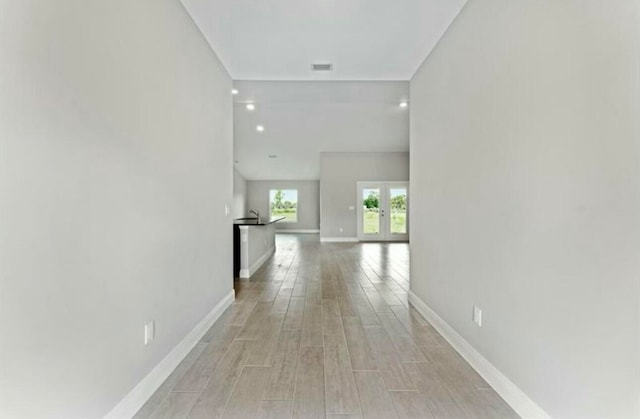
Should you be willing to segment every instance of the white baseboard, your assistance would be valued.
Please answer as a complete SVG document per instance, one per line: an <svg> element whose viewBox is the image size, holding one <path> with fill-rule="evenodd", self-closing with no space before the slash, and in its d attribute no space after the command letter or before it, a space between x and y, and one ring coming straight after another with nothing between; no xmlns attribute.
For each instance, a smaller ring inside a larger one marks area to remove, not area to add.
<svg viewBox="0 0 640 419"><path fill-rule="evenodd" d="M359 242L359 239L356 237L321 237L320 240L322 242Z"/></svg>
<svg viewBox="0 0 640 419"><path fill-rule="evenodd" d="M276 230L276 233L280 234L284 233L285 234L317 234L321 231L320 230L314 229L288 229L284 230Z"/></svg>
<svg viewBox="0 0 640 419"><path fill-rule="evenodd" d="M105 419L117 419L132 418L147 401L200 340L209 329L221 315L233 302L235 298L235 291L231 290L189 333L182 341L178 343L168 355L122 399L105 417Z"/></svg>
<svg viewBox="0 0 640 419"><path fill-rule="evenodd" d="M452 346L523 419L551 419L548 414L474 348L433 310L410 290L408 294L409 301L433 326Z"/></svg>
<svg viewBox="0 0 640 419"><path fill-rule="evenodd" d="M271 248L264 254L248 269L240 269L239 274L239 278L250 278L264 263L275 251L275 246Z"/></svg>

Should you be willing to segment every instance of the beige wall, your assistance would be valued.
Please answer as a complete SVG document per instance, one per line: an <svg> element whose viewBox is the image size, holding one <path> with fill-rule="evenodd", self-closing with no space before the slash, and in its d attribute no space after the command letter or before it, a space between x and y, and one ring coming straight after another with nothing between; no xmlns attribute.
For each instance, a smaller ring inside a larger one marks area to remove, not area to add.
<svg viewBox="0 0 640 419"><path fill-rule="evenodd" d="M321 238L357 238L357 181L409 181L409 153L402 152L394 153L321 153L320 172Z"/></svg>
<svg viewBox="0 0 640 419"><path fill-rule="evenodd" d="M232 204L232 122L231 79L177 0L49 1L29 0L3 0L0 15L0 225L0 416L8 418L102 418L175 347L211 309L232 290L232 230L223 208ZM144 323L155 319L156 339L144 347Z"/></svg>
<svg viewBox="0 0 640 419"><path fill-rule="evenodd" d="M553 418L639 418L640 372L639 280L640 276L639 18L637 1L565 0L519 1L471 0L411 81L411 290ZM471 320L473 304L483 309L483 328L477 328Z"/></svg>

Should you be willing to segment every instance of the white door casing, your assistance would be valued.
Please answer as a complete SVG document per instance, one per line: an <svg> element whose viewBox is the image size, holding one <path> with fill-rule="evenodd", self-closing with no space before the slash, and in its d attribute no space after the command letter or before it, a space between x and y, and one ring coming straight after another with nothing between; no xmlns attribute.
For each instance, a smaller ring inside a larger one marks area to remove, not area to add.
<svg viewBox="0 0 640 419"><path fill-rule="evenodd" d="M357 215L358 237L359 241L409 241L409 183L392 181L359 181L357 185ZM375 199L365 202L369 198L377 196L377 208L375 208ZM404 201L404 206L400 205ZM368 204L372 208L367 208Z"/></svg>

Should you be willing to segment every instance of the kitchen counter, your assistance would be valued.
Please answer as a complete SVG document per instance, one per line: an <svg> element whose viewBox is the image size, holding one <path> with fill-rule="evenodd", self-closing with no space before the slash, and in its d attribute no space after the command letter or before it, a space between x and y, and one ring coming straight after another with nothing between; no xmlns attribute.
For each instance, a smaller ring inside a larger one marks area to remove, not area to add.
<svg viewBox="0 0 640 419"><path fill-rule="evenodd" d="M284 220L286 217L278 217L264 218L242 218L234 220L234 276L241 278L248 278L256 272L269 258L275 251L275 223Z"/></svg>
<svg viewBox="0 0 640 419"><path fill-rule="evenodd" d="M234 220L234 225L244 225L249 226L253 225L262 226L272 224L279 221L283 220L287 217L272 217L268 219L263 217L257 218L240 218Z"/></svg>

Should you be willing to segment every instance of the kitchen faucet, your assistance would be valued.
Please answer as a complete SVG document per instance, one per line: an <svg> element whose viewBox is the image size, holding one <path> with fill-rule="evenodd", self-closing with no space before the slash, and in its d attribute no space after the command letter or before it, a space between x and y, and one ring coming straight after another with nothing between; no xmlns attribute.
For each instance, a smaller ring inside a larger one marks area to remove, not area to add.
<svg viewBox="0 0 640 419"><path fill-rule="evenodd" d="M250 210L250 214L255 214L258 219L260 218L260 214L258 210Z"/></svg>

